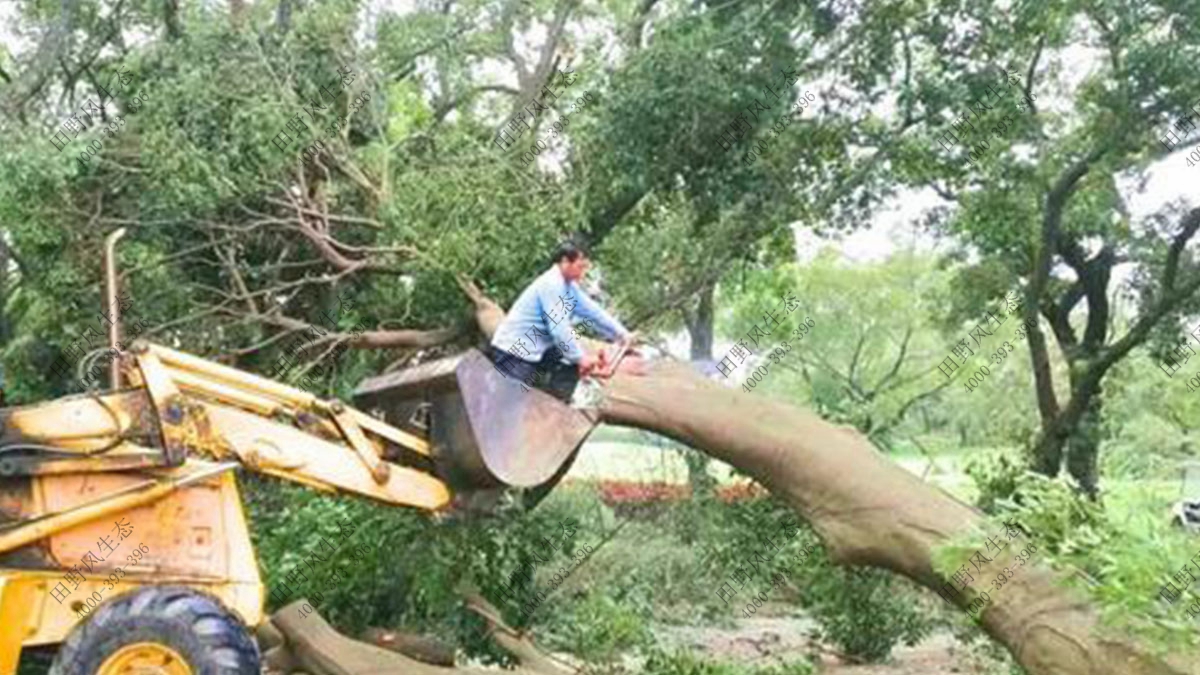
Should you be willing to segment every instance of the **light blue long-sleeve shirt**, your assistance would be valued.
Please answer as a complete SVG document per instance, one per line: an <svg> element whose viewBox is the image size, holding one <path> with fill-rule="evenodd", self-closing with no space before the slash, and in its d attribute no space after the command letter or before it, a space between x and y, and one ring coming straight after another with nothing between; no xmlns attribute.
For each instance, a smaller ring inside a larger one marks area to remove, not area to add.
<svg viewBox="0 0 1200 675"><path fill-rule="evenodd" d="M604 338L613 341L623 338L629 333L625 327L578 287L577 283L565 281L559 267L555 265L541 275L523 291L511 307L493 336L491 345L524 360L535 363L540 361L547 350L556 346L563 352L563 360L576 364L583 358L583 352L573 334L572 318L584 321L592 320L590 325Z"/></svg>

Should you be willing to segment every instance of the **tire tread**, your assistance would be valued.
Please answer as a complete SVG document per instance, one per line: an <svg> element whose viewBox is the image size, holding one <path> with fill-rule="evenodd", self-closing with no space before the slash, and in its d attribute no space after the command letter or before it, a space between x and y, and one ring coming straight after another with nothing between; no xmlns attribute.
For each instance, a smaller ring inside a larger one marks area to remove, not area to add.
<svg viewBox="0 0 1200 675"><path fill-rule="evenodd" d="M168 586L149 586L111 598L75 627L62 645L50 670L50 675L95 675L82 665L80 656L91 650L99 650L102 655L123 645L121 639L126 630L120 625L131 619L171 632L182 632L193 639L200 653L200 662L190 664L197 675L260 675L260 657L257 645L240 619L213 597L189 588Z"/></svg>

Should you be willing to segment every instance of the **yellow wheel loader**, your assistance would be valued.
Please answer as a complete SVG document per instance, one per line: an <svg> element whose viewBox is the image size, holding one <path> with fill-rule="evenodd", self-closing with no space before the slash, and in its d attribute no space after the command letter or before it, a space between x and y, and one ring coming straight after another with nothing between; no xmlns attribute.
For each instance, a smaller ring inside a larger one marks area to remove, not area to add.
<svg viewBox="0 0 1200 675"><path fill-rule="evenodd" d="M515 487L540 496L562 477L594 423L584 413L502 376L478 350L368 380L355 393L357 408L164 346L139 341L122 351L114 249L124 231L116 231L105 241L106 301L112 323L107 340L114 358L107 389L0 412L0 675L15 673L23 646L60 645L51 673L66 675L133 673L259 675L261 658L251 632L264 620L265 595L233 469L242 468L330 492L350 493L385 503L442 514L469 504L486 504Z"/></svg>

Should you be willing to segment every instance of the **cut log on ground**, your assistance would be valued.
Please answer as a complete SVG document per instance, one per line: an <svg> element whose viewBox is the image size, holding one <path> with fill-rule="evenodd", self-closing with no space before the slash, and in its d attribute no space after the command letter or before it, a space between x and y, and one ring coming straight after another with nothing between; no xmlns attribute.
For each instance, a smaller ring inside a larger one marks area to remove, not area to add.
<svg viewBox="0 0 1200 675"><path fill-rule="evenodd" d="M401 631L387 630L376 628L369 628L362 636L364 641L379 647L403 654L409 657L432 665L447 666L455 666L455 653L452 647L434 638Z"/></svg>
<svg viewBox="0 0 1200 675"><path fill-rule="evenodd" d="M272 670L287 673L301 672L322 675L492 675L499 671L473 668L439 667L369 644L350 639L336 632L315 610L301 618L299 610L307 601L299 599L276 612L258 631L266 665ZM469 596L467 606L487 621L489 636L519 660L521 667L503 672L515 675L573 675L576 671L560 664L542 652L523 635L500 620L500 612L480 597Z"/></svg>

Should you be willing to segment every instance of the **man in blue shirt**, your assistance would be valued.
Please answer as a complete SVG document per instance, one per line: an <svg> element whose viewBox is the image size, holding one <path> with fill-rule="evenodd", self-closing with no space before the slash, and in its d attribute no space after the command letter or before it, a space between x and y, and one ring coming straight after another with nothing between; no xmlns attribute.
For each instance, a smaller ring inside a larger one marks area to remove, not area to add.
<svg viewBox="0 0 1200 675"><path fill-rule="evenodd" d="M630 341L631 333L578 287L577 282L584 277L591 264L587 251L577 243L565 242L554 249L551 268L542 274L521 293L495 332L487 353L500 372L523 383L524 390L529 383L568 403L580 378L590 373L600 365L600 357L587 351L578 339L581 335L571 319L575 319L609 341Z"/></svg>

